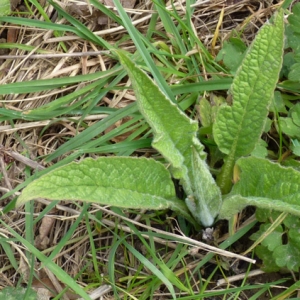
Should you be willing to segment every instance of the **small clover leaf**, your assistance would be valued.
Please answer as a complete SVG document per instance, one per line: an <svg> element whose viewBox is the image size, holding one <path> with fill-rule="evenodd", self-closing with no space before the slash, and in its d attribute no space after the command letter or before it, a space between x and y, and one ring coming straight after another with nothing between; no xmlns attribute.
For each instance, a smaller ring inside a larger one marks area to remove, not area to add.
<svg viewBox="0 0 300 300"><path fill-rule="evenodd" d="M261 244L267 248L268 250L272 251L277 247L281 245L282 245L282 236L283 230L282 226L278 226L275 230L268 235L266 237L262 242ZM270 224L263 224L260 226L260 230L255 233L251 235L250 239L254 241L261 237L269 228L272 225Z"/></svg>
<svg viewBox="0 0 300 300"><path fill-rule="evenodd" d="M293 145L292 148L292 150L295 155L300 156L300 142L296 139L292 140L294 139L291 140Z"/></svg>
<svg viewBox="0 0 300 300"><path fill-rule="evenodd" d="M299 23L300 21L300 3L296 3L298 4L295 4L292 10L292 14L288 17L288 21L292 28L295 32L300 33Z"/></svg>
<svg viewBox="0 0 300 300"><path fill-rule="evenodd" d="M266 272L276 272L280 270L280 267L277 266L272 256L272 251L268 250L268 248L264 246L260 245L259 245L255 248L255 252L256 254L263 262L261 269Z"/></svg>
<svg viewBox="0 0 300 300"><path fill-rule="evenodd" d="M300 220L299 218L292 215L288 215L283 222L283 224L287 227L292 229L292 228L296 229L294 228L300 228Z"/></svg>
<svg viewBox="0 0 300 300"><path fill-rule="evenodd" d="M273 258L275 259L276 263L279 267L287 267L289 270L298 271L300 266L300 251L299 247L296 243L291 240L290 240L288 244L284 245L282 245L276 248L273 253Z"/></svg>
<svg viewBox="0 0 300 300"><path fill-rule="evenodd" d="M220 61L223 60L224 65L232 72L230 73L235 73L238 68L240 65L245 55L247 47L246 46L243 41L239 38L230 38L228 42L224 42L223 48L221 49L216 58L216 61Z"/></svg>

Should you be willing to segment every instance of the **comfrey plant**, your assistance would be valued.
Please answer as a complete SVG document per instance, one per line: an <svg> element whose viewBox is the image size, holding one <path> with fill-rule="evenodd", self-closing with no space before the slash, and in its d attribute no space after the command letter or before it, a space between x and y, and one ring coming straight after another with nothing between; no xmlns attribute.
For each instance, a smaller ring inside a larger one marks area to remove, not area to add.
<svg viewBox="0 0 300 300"><path fill-rule="evenodd" d="M126 208L149 209L164 209L169 208L181 214L193 224L201 224L206 227L212 225L216 219L228 219L248 205L300 215L299 171L283 167L264 158L258 158L250 155L261 138L282 64L284 37L283 10L280 10L272 21L262 27L246 54L240 67L237 71L230 91L233 98L233 106L225 105L219 108L213 128L213 137L220 151L225 155L224 164L220 173L215 181L206 163L206 154L203 146L197 137L199 125L182 112L158 87L145 72L138 68L125 52L116 49L115 53L128 73L136 96L139 109L153 131L152 147L161 153L168 164L165 165L153 159L126 157L100 157L96 159L87 158L79 163L72 163L56 169L30 183L23 191L17 202L17 206L38 197L54 200L78 200ZM178 179L186 194L185 202L177 198L171 177Z"/></svg>

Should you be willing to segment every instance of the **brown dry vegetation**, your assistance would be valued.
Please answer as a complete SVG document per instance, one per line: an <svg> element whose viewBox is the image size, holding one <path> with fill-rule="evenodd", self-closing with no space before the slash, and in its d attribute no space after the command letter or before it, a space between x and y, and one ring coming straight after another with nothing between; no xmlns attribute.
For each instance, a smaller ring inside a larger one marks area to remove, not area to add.
<svg viewBox="0 0 300 300"><path fill-rule="evenodd" d="M90 42L85 41L69 33L65 34L61 37L55 37L54 32L8 24L2 24L0 28L0 36L3 41L35 46L52 54L40 57L28 52L14 49L1 51L1 55L10 55L10 59L0 59L0 84L73 76L111 69L115 63L108 55L98 52L94 55L86 56L87 52L102 51ZM3 195L22 183L28 174L36 169L46 168L64 157L46 164L43 158L86 128L65 117L56 119L33 122L20 120L14 124L7 122L0 124L0 171L3 175L0 186L0 191ZM196 3L193 18L194 28L199 38L215 56L233 30L241 32L243 40L248 44L252 41L258 29L270 17L282 1L263 0L259 1L247 0L239 1L210 0ZM90 242L86 224L82 222L78 226L70 240L54 258L54 262L60 266L72 277L78 276L83 267L88 266L77 280L83 287L93 282L95 272L92 265L86 263L91 260ZM60 202L41 220L34 225L34 234L35 246L46 254L51 252L75 221L80 211L74 203ZM83 2L61 1L60 5L92 31L110 43L131 52L135 52L134 43L127 39L122 42L125 30ZM98 228L90 221L97 252L97 259L99 263L99 271L107 280L107 262L113 237L110 231L118 230L124 234L132 231L121 218L107 209L103 209L94 203L89 210L95 214L102 211L102 222L108 227ZM67 88L28 94L9 94L1 99L0 106L8 108L13 111L28 111L50 102L61 96L82 88L84 84L78 84ZM24 247L17 243L11 242L11 250L19 263L19 270L15 272L4 251L0 248L0 287L15 286L20 279L26 285L30 264L27 260ZM152 14L152 1L123 1L135 25L142 33L146 33L149 20ZM98 105L110 107L123 107L135 100L133 92L125 90L112 90ZM124 257L124 249L120 248L117 253L116 269L120 278L134 274L138 263L132 256ZM24 235L25 215L22 208L3 215L2 219L21 235ZM58 291L64 286L48 271L39 271L40 264L36 260L35 269L44 283ZM176 223L171 220L154 223L150 226L169 232L176 232ZM163 257L168 255L177 244L169 243L168 247L162 246L167 242L157 240L158 249L162 249L160 255ZM193 270L205 252L196 255L185 261L187 267ZM89 115L83 120L86 127L107 116L106 115ZM46 200L40 199L35 203L34 216L38 216L48 203ZM51 6L47 6L45 10L52 21L67 22L63 19L57 19L57 15ZM185 1L179 1L174 3L179 15L185 15ZM69 54L65 57L56 56L62 51L58 51L60 42L65 42ZM136 214L125 212L128 217L143 224L143 212ZM25 3L21 2L15 5L14 12L26 11ZM104 299L111 299L109 286L102 286L108 289L103 291ZM10 237L10 233L4 228L0 228L0 237ZM132 241L138 251L143 253L144 249L138 242ZM1 207L5 206L14 196L1 201ZM162 24L157 22L157 31L164 32ZM221 231L218 242L224 239L226 233ZM74 295L68 294L65 299L78 299ZM35 279L32 287L39 287L40 283ZM168 296L161 295L156 299L169 299ZM239 224L242 226L250 220L245 219ZM209 270L203 270L203 277L207 276ZM126 290L126 281L119 284ZM149 270L145 269L141 273L147 276ZM151 156L152 149L143 151ZM247 299L247 295L242 295L240 299ZM221 25L217 33L218 21ZM167 3L168 8L172 9L171 4ZM124 79L123 86L128 83ZM162 37L156 36L157 41ZM92 158L97 156L91 153ZM108 284L104 279L103 284ZM241 252L246 249L242 247Z"/></svg>

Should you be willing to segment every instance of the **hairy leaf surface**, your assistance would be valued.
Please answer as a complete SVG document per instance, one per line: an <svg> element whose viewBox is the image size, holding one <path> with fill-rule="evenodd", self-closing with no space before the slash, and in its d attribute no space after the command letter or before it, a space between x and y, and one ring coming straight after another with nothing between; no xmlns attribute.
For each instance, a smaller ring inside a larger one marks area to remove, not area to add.
<svg viewBox="0 0 300 300"><path fill-rule="evenodd" d="M269 108L282 64L284 38L283 15L282 11L274 18L274 24L268 24L264 25L257 35L255 40L249 48L240 68L238 70L231 87L231 91L233 96L233 106L225 106L220 109L213 129L215 140L222 152L237 158L249 154L253 149L263 131Z"/></svg>
<svg viewBox="0 0 300 300"><path fill-rule="evenodd" d="M194 191L194 196L189 195L185 201L190 211L196 220L206 226L211 226L213 223L215 218L219 212L222 202L221 194L219 189L214 180L210 174L208 166L203 161L200 157L198 152L193 148L192 157L192 176Z"/></svg>
<svg viewBox="0 0 300 300"><path fill-rule="evenodd" d="M2 16L6 16L10 14L11 11L10 0L0 0L0 17Z"/></svg>
<svg viewBox="0 0 300 300"><path fill-rule="evenodd" d="M176 199L175 189L169 173L162 164L151 159L142 158L118 157L101 157L95 160L88 158L79 163L71 163L67 165L50 172L29 184L23 191L18 200L16 205L20 205L30 200L40 197L52 200L78 200L127 208L148 209L153 209L157 210L170 208L174 210L178 211L190 220L191 218L187 208L183 201Z"/></svg>
<svg viewBox="0 0 300 300"><path fill-rule="evenodd" d="M246 206L251 205L266 209L277 210L281 212L287 212L295 215L300 216L300 172L290 167L284 167L280 165L261 158L254 157L240 158L236 163L240 171L239 180L234 186L231 193L225 197L220 214L220 218L228 219L233 215L240 211Z"/></svg>
<svg viewBox="0 0 300 300"><path fill-rule="evenodd" d="M117 53L122 64L128 73L136 96L139 109L153 130L154 136L152 146L160 152L171 164L173 176L184 181L189 194L193 192L188 175L189 170L191 170L192 160L192 145L196 143L203 159L207 157L203 150L203 146L197 141L196 136L198 128L198 124L189 118L179 109L177 105L171 102L151 79L129 59L125 53L118 51Z"/></svg>
<svg viewBox="0 0 300 300"><path fill-rule="evenodd" d="M218 213L222 201L220 192L205 162L206 155L203 151L203 146L196 137L198 128L198 124L189 118L173 103L163 94L155 83L141 70L121 51L117 51L120 61L128 73L132 83L137 99L139 109L153 130L154 136L152 146L158 150L171 164L171 172L175 178L180 179L187 196L186 202L191 212L196 220L206 226L211 226Z"/></svg>
<svg viewBox="0 0 300 300"><path fill-rule="evenodd" d="M273 95L281 67L282 62L284 38L283 37L284 28L283 19L283 13L281 9L273 21L273 24L268 23L264 25L258 33L256 38L249 48L241 65L237 72L231 87L233 102L233 106L224 106L220 108L213 129L214 138L219 148L223 153L228 155L224 160L224 164L220 173L217 177L218 184L223 194L229 193L232 185L232 174L234 163L239 157L247 155L251 153L255 147L265 127L268 111Z"/></svg>

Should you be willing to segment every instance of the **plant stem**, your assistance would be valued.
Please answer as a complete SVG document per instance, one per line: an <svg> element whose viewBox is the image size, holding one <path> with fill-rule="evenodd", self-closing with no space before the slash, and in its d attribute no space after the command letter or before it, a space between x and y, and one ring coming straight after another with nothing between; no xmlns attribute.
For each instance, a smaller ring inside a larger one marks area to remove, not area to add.
<svg viewBox="0 0 300 300"><path fill-rule="evenodd" d="M232 185L232 177L234 164L235 160L234 155L230 155L225 159L224 164L220 173L217 177L217 179L216 181L223 195L229 193L231 189Z"/></svg>

